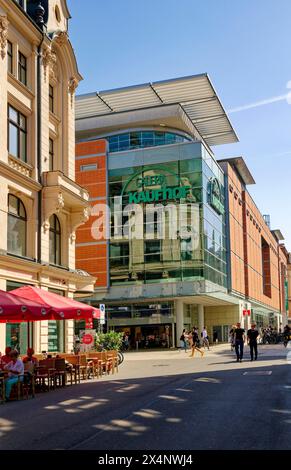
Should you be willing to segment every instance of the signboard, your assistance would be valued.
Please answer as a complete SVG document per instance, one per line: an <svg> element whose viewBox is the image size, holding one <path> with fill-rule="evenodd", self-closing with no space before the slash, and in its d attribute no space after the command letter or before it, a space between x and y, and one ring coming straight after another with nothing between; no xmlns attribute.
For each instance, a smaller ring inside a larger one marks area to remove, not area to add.
<svg viewBox="0 0 291 470"><path fill-rule="evenodd" d="M246 316L251 316L251 310L243 310L243 315Z"/></svg>
<svg viewBox="0 0 291 470"><path fill-rule="evenodd" d="M88 329L93 329L93 317L92 319L90 318L86 320L85 324L85 328Z"/></svg>
<svg viewBox="0 0 291 470"><path fill-rule="evenodd" d="M208 192L209 198L209 203L214 210L220 215L224 215L225 211L222 201L222 191L221 186L217 178L211 178L209 184L209 188Z"/></svg>
<svg viewBox="0 0 291 470"><path fill-rule="evenodd" d="M58 322L55 320L49 320L48 323L48 351L51 352L58 352L59 348L59 343L58 326Z"/></svg>
<svg viewBox="0 0 291 470"><path fill-rule="evenodd" d="M125 185L122 192L122 196L127 195L129 198L129 204L149 203L185 199L189 200L193 199L192 190L192 186L189 185L189 180L185 183L184 179L180 178L176 173L161 167L155 166L155 167L142 170L129 179ZM157 169L161 173L157 174Z"/></svg>
<svg viewBox="0 0 291 470"><path fill-rule="evenodd" d="M93 329L88 329L84 330L80 330L80 341L81 342L80 347L80 351L83 352L90 352L88 351L94 350L95 343L96 331Z"/></svg>
<svg viewBox="0 0 291 470"><path fill-rule="evenodd" d="M100 325L104 325L106 323L105 320L105 304L101 304L99 305L100 313Z"/></svg>

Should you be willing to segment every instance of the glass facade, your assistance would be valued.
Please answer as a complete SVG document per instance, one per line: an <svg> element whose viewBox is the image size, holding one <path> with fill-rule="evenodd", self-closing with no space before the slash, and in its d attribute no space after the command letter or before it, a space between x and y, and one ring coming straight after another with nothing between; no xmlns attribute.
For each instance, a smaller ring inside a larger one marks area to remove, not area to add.
<svg viewBox="0 0 291 470"><path fill-rule="evenodd" d="M147 131L134 131L116 135L105 137L109 144L109 152L118 152L142 148L179 143L190 140L191 139L182 135L170 132L165 132L159 131L149 130Z"/></svg>
<svg viewBox="0 0 291 470"><path fill-rule="evenodd" d="M121 284L162 283L186 280L208 280L226 288L226 256L223 173L214 159L201 144L187 143L164 150L162 154L157 150L144 150L142 160L148 164L113 169L109 170L109 190L111 213L110 274L111 285ZM128 235L133 231L138 232L134 238ZM140 209L131 210L132 203Z"/></svg>

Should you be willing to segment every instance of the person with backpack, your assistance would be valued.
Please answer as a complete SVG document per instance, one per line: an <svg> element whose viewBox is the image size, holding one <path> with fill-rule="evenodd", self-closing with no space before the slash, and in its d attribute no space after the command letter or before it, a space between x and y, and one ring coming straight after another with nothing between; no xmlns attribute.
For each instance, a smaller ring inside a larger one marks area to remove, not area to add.
<svg viewBox="0 0 291 470"><path fill-rule="evenodd" d="M182 336L181 334L180 341L180 345L181 349L184 349L186 354L187 350L187 338L186 329L183 329Z"/></svg>

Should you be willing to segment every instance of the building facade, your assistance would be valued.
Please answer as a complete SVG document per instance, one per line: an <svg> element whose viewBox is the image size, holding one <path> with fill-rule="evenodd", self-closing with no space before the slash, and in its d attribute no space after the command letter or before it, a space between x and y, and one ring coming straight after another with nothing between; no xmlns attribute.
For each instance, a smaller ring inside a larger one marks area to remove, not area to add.
<svg viewBox="0 0 291 470"><path fill-rule="evenodd" d="M12 290L23 285L33 285L70 297L77 291L92 292L95 278L75 269L75 237L77 227L88 219L88 193L75 180L75 91L81 78L72 46L69 39L68 30L69 11L65 0L27 1L0 0L0 202L1 206L0 215L1 230L0 239L0 289ZM37 351L72 351L74 335L74 325L72 321L62 322L44 322L32 324L0 324L0 351L6 346L18 347L23 354L29 344Z"/></svg>
<svg viewBox="0 0 291 470"><path fill-rule="evenodd" d="M216 333L220 341L227 341L231 325L239 321L247 327L253 319L261 326L272 324L279 328L285 313L284 297L287 258L278 233L270 230L248 193L246 186L255 182L242 158L217 161L211 146L238 141L237 137L207 74L80 96L76 100L76 180L88 189L92 209L91 218L77 232L76 265L97 277L94 296L87 300L93 304L106 303L108 326L129 333L134 345L170 346L178 344L182 329L197 325L200 330L206 325L211 338Z"/></svg>

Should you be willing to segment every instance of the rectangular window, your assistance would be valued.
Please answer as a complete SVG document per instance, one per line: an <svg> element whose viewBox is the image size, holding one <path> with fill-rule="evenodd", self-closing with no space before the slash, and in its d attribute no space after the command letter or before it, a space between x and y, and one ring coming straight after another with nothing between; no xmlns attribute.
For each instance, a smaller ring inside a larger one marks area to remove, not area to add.
<svg viewBox="0 0 291 470"><path fill-rule="evenodd" d="M49 141L49 171L54 171L54 143L53 139L50 138Z"/></svg>
<svg viewBox="0 0 291 470"><path fill-rule="evenodd" d="M271 292L271 272L270 251L270 247L269 245L263 237L261 237L262 260L263 284L263 294L271 298L272 297Z"/></svg>
<svg viewBox="0 0 291 470"><path fill-rule="evenodd" d="M27 85L27 60L25 56L20 52L18 54L18 80L25 85Z"/></svg>
<svg viewBox="0 0 291 470"><path fill-rule="evenodd" d="M81 165L80 170L82 172L88 171L92 171L97 170L97 164L90 164L86 165Z"/></svg>
<svg viewBox="0 0 291 470"><path fill-rule="evenodd" d="M11 42L9 40L7 43L7 50L8 68L8 72L12 74L13 74L13 46Z"/></svg>
<svg viewBox="0 0 291 470"><path fill-rule="evenodd" d="M151 240L149 241L145 241L144 246L145 259L145 263L157 263L161 261L161 241L159 240Z"/></svg>
<svg viewBox="0 0 291 470"><path fill-rule="evenodd" d="M8 109L8 150L11 155L25 162L27 161L27 118L9 104Z"/></svg>
<svg viewBox="0 0 291 470"><path fill-rule="evenodd" d="M54 113L54 87L51 85L49 85L49 109L51 113Z"/></svg>

